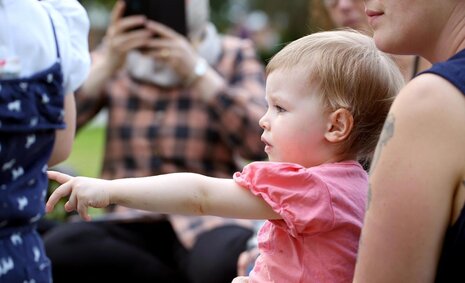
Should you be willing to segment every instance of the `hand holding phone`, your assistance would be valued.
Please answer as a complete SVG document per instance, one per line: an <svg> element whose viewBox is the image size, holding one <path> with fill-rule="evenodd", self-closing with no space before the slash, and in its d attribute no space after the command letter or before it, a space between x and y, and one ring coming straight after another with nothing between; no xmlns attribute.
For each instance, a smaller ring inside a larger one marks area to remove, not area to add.
<svg viewBox="0 0 465 283"><path fill-rule="evenodd" d="M185 0L124 0L126 5L124 13L124 16L137 15L145 15L149 19L163 24L171 28L182 35L187 36L186 16L185 5Z"/></svg>

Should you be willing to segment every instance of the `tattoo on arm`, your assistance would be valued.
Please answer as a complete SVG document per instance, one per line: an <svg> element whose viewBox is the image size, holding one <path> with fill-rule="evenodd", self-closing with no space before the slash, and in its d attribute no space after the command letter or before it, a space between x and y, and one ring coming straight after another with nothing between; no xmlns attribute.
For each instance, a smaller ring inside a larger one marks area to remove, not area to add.
<svg viewBox="0 0 465 283"><path fill-rule="evenodd" d="M380 155L383 148L393 136L394 132L394 126L395 118L393 114L389 114L385 122L376 148L375 153L372 164L371 165L370 171L374 170L377 164Z"/></svg>
<svg viewBox="0 0 465 283"><path fill-rule="evenodd" d="M392 137L394 133L394 125L395 119L393 115L394 114L389 114L385 122L376 148L375 153L373 160L371 164L370 173L376 167L379 157L383 148L388 142ZM369 185L367 198L367 202L366 211L368 211L369 210L372 198L372 191L371 182Z"/></svg>

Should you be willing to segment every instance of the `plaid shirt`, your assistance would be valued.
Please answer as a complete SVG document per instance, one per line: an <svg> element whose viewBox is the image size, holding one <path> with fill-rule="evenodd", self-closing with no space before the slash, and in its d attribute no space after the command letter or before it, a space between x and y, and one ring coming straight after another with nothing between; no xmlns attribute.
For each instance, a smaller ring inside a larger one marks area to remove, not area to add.
<svg viewBox="0 0 465 283"><path fill-rule="evenodd" d="M192 91L186 88L166 89L132 80L124 69L114 76L108 83L99 97L89 97L79 90L76 94L78 110L78 128L93 118L103 107L108 109L108 119L102 178L108 179L146 176L177 172L193 172L216 177L229 178L242 167L237 161L239 156L247 160L262 160L266 158L260 138L262 131L258 124L259 119L266 111L264 66L257 58L252 42L229 36L222 36L222 55L217 65L212 67L224 78L228 86L220 91L208 104ZM198 233L228 223L250 226L252 222L248 220L227 219L207 216L197 217L178 216L170 216L174 227L183 243L190 246ZM125 210L123 218L140 217L144 213L132 210ZM93 60L100 60L97 49L93 54Z"/></svg>

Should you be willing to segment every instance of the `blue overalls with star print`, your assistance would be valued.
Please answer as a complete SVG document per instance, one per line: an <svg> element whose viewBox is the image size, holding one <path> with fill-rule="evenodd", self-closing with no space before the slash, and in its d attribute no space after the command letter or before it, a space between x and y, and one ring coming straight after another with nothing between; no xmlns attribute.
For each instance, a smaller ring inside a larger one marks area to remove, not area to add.
<svg viewBox="0 0 465 283"><path fill-rule="evenodd" d="M51 282L51 271L50 262L46 255L40 235L36 231L37 222L42 218L45 212L45 200L48 186L47 169L47 164L51 154L55 140L55 130L64 128L64 100L63 77L60 61L60 55L54 26L52 21L57 57L57 61L49 68L25 78L5 79L0 79L0 282L22 282L33 283Z"/></svg>

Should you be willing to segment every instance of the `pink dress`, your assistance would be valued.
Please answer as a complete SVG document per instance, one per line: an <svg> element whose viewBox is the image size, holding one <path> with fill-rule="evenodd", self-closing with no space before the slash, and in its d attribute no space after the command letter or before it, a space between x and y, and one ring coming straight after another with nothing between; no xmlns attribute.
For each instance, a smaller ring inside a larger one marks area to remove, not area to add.
<svg viewBox="0 0 465 283"><path fill-rule="evenodd" d="M258 234L258 245L260 254L250 275L250 282L304 283L313 282L333 282L337 283L352 282L360 234L364 216L368 187L368 175L357 161L347 161L306 168L296 164L268 162L252 162L241 171L234 174L235 181L241 186L264 199L283 219L266 221Z"/></svg>

